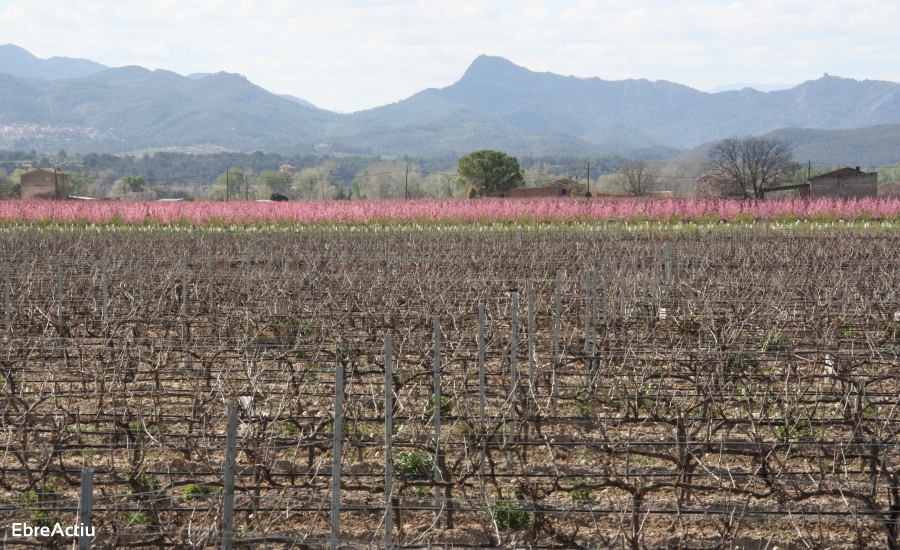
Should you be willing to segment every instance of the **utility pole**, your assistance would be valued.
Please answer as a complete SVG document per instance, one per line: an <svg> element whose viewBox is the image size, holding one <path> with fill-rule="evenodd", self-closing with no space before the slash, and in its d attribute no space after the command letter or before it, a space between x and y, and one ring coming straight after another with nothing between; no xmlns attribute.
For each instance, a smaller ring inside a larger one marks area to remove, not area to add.
<svg viewBox="0 0 900 550"><path fill-rule="evenodd" d="M405 199L409 199L408 192L408 182L409 168L408 163L406 167L405 186Z"/></svg>
<svg viewBox="0 0 900 550"><path fill-rule="evenodd" d="M230 201L229 200L229 189L230 185L229 176L229 172L230 171L226 170L226 202Z"/></svg>
<svg viewBox="0 0 900 550"><path fill-rule="evenodd" d="M812 161L808 160L808 168L807 179L808 181L811 177L811 162Z"/></svg>
<svg viewBox="0 0 900 550"><path fill-rule="evenodd" d="M590 196L590 187L591 183L590 172L590 164L588 161L587 166L587 188L588 196Z"/></svg>

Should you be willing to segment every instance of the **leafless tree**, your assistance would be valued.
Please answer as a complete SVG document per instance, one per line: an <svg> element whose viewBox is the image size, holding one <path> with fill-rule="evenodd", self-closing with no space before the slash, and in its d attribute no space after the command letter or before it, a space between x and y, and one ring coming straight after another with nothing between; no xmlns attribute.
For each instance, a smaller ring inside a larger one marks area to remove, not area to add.
<svg viewBox="0 0 900 550"><path fill-rule="evenodd" d="M623 192L636 196L645 196L650 195L658 191L661 184L661 180L656 170L646 160L628 160L620 171L616 179L616 186Z"/></svg>
<svg viewBox="0 0 900 550"><path fill-rule="evenodd" d="M0 169L0 199L13 198L13 184L8 177L4 169Z"/></svg>
<svg viewBox="0 0 900 550"><path fill-rule="evenodd" d="M709 168L711 173L732 185L734 192L747 198L762 198L767 191L784 184L788 180L793 151L790 145L786 141L758 136L728 138L713 145L709 153Z"/></svg>

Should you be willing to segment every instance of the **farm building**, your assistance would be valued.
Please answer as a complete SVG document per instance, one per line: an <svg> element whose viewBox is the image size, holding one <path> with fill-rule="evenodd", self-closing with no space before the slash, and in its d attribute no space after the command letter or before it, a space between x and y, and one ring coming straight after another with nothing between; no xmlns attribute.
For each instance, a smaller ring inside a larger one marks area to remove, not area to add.
<svg viewBox="0 0 900 550"><path fill-rule="evenodd" d="M738 195L734 183L718 176L711 174L704 174L695 180L694 196L698 198L718 198L734 196Z"/></svg>
<svg viewBox="0 0 900 550"><path fill-rule="evenodd" d="M858 166L854 168L848 167L812 177L806 181L809 188L808 193L809 198L862 198L878 196L877 172L862 172ZM800 196L804 196L803 189Z"/></svg>
<svg viewBox="0 0 900 550"><path fill-rule="evenodd" d="M878 185L877 192L877 197L900 197L900 182L892 181L893 182L888 182Z"/></svg>
<svg viewBox="0 0 900 550"><path fill-rule="evenodd" d="M497 198L530 198L553 197L561 197L572 196L579 184L567 178L563 178L544 183L534 188L519 188L501 191L490 192L487 196Z"/></svg>
<svg viewBox="0 0 900 550"><path fill-rule="evenodd" d="M781 186L767 189L764 193L770 193L778 191L797 191L799 198L861 198L878 196L877 172L862 172L858 166L854 168L847 167L810 178L803 184ZM694 193L697 198L704 198L740 196L735 186L723 178L710 174L706 174L695 180L695 189Z"/></svg>
<svg viewBox="0 0 900 550"><path fill-rule="evenodd" d="M21 199L45 199L62 200L68 198L69 188L69 174L56 169L41 168L24 173L20 175L21 189Z"/></svg>

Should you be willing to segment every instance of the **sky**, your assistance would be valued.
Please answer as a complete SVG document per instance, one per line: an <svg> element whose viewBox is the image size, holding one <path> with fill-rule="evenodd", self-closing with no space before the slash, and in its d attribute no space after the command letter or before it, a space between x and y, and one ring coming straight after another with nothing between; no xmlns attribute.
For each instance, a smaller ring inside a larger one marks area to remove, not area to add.
<svg viewBox="0 0 900 550"><path fill-rule="evenodd" d="M292 94L329 110L354 111L398 101L428 87L444 87L458 80L479 54L498 55L533 70L612 80L631 78L674 81L703 90L734 82L795 84L828 74L852 78L900 81L900 0L771 0L736 2L709 0L628 1L376 0L152 0L0 0L1 43L14 43L41 57L59 56L87 58L111 66L135 65L171 70L181 74L223 71L239 73L272 92Z"/></svg>

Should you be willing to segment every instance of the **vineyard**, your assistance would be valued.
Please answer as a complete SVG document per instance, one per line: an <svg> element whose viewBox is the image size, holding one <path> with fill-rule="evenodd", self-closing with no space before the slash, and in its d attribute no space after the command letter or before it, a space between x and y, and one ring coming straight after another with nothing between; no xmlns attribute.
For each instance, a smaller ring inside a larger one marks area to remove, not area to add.
<svg viewBox="0 0 900 550"><path fill-rule="evenodd" d="M12 523L40 526L91 524L94 548L390 548L675 549L900 548L900 237L893 231L781 232L760 227L753 230L614 232L549 230L502 233L385 231L376 234L314 230L174 233L14 230L0 234L0 282L3 286L0 518L9 547L73 548L72 536L12 537Z"/></svg>

